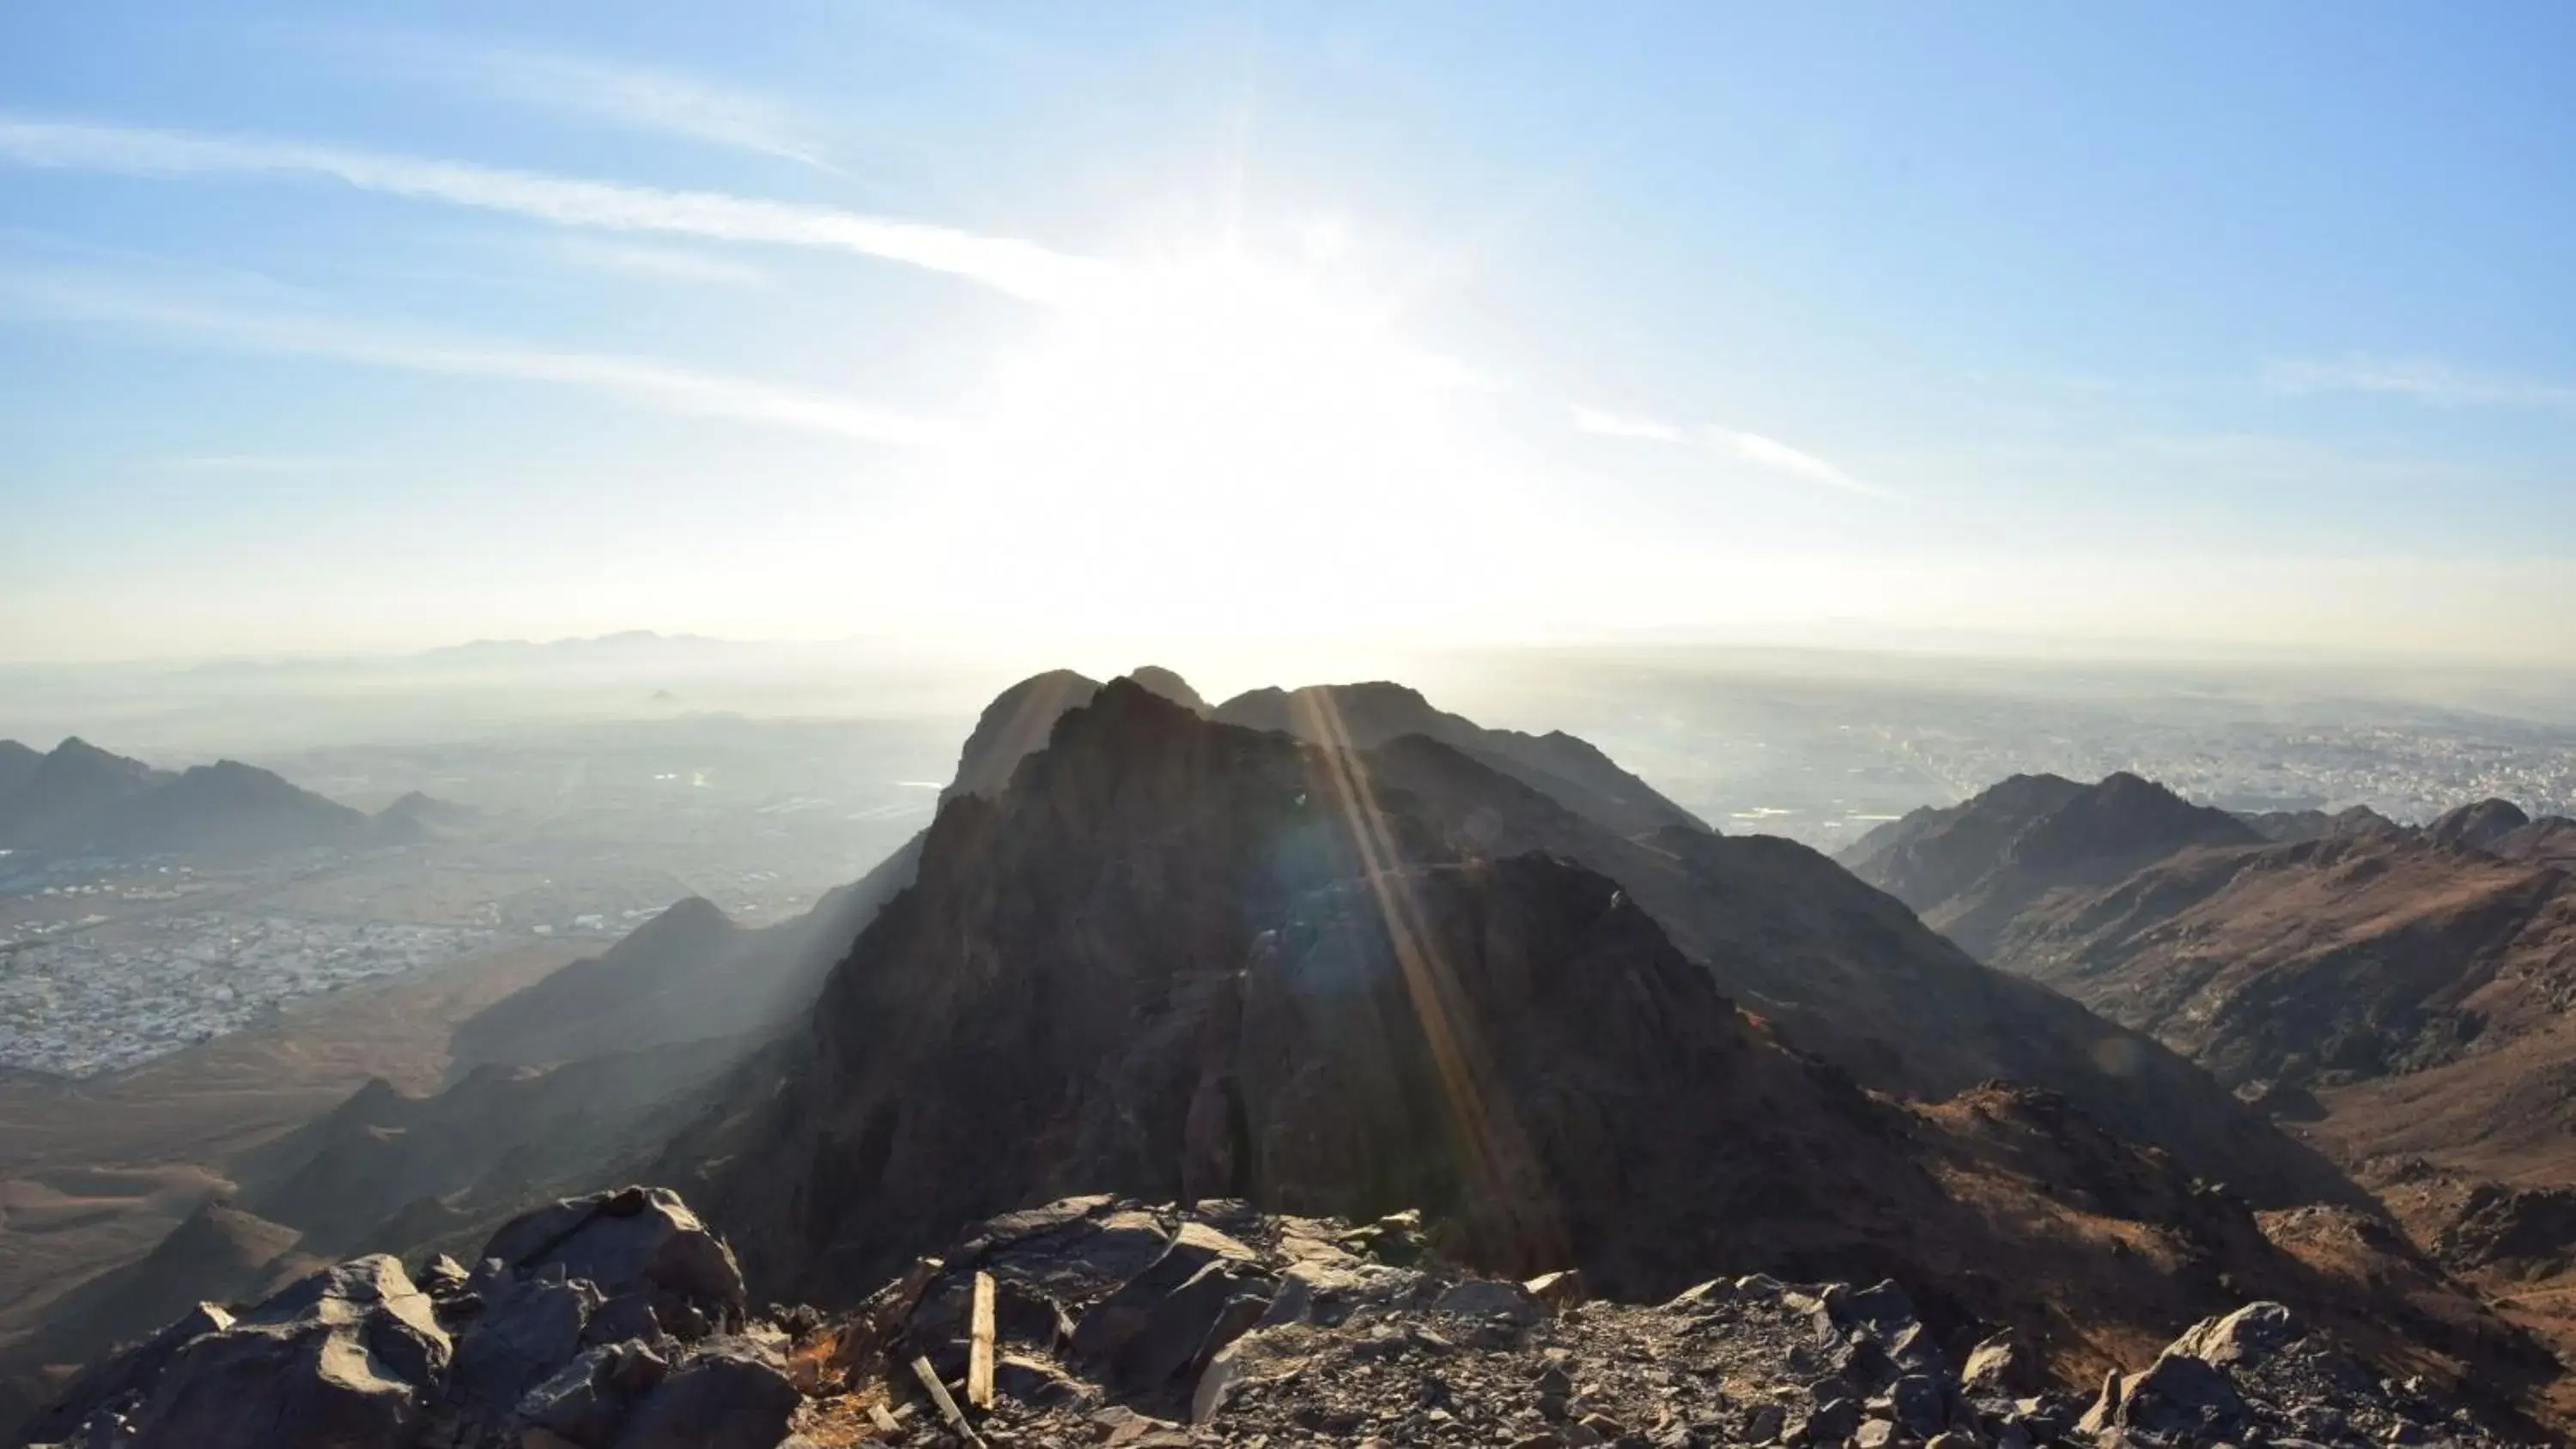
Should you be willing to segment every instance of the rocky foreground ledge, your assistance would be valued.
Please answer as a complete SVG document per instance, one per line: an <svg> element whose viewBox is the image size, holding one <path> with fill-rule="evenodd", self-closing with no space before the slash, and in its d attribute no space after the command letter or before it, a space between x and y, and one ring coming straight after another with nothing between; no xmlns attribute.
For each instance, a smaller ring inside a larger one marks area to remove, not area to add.
<svg viewBox="0 0 2576 1449"><path fill-rule="evenodd" d="M631 1188L553 1204L503 1226L470 1270L441 1257L414 1273L381 1254L324 1269L239 1313L208 1304L86 1372L34 1422L31 1443L110 1449L827 1449L866 1443L972 1446L1418 1444L1564 1449L1782 1444L2014 1449L2045 1445L2489 1445L2519 1441L2457 1404L2378 1377L2283 1305L2259 1302L2193 1327L2152 1363L2085 1396L2048 1389L2030 1352L1999 1336L1950 1360L1897 1285L1790 1285L1759 1276L1709 1282L1657 1307L1590 1302L1576 1273L1518 1283L1477 1278L1439 1260L1410 1214L1366 1225L1260 1214L1228 1202L1181 1209L1086 1197L992 1219L843 1315L797 1308L752 1315L732 1253L667 1189Z"/></svg>

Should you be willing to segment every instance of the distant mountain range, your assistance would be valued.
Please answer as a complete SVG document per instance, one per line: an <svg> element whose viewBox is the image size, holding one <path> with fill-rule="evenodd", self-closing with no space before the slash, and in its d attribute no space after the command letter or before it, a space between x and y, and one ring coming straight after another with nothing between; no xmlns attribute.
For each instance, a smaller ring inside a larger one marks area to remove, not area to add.
<svg viewBox="0 0 2576 1449"><path fill-rule="evenodd" d="M2576 1287L2576 940L2576 820L2531 816L2501 798L2468 802L2417 828L2363 810L2231 818L2126 775L2087 785L2046 776L2012 778L1957 806L1916 812L1857 841L1842 860L2000 967L2039 980L2190 1057L2226 1084L2292 1123L2378 1191L2422 1244L2540 1306ZM2564 1344L2576 1344L2576 1314L2532 1307Z"/></svg>
<svg viewBox="0 0 2576 1449"><path fill-rule="evenodd" d="M2053 775L2016 776L1954 807L1919 809L1862 837L1838 857L1854 873L1912 905L1924 921L1976 955L1990 955L1997 937L2025 908L2052 891L2114 882L2138 867L2192 845L2245 845L2264 838L2252 824L2224 811L2191 804L2162 786L2122 771L2088 787Z"/></svg>
<svg viewBox="0 0 2576 1449"><path fill-rule="evenodd" d="M238 857L321 847L351 848L418 841L458 809L415 794L373 817L295 786L272 772L228 759L173 774L98 748L75 737L42 754L14 741L0 741L0 848L86 851L129 856L175 854L204 857Z"/></svg>
<svg viewBox="0 0 2576 1449"><path fill-rule="evenodd" d="M1917 811L1866 835L1840 857L1851 871L1912 905L1924 920L2000 966L2044 981L2187 1052L2229 1083L2284 1080L2302 1087L2408 1073L2491 1050L2498 992L2549 987L2561 970L2576 978L2576 938L2561 926L2576 915L2576 886L2565 870L2576 822L2532 819L2513 803L2495 798L2465 804L2416 829L2364 810L2242 817L2198 805L2129 773L2087 785L2052 776L2015 776L1956 806Z"/></svg>

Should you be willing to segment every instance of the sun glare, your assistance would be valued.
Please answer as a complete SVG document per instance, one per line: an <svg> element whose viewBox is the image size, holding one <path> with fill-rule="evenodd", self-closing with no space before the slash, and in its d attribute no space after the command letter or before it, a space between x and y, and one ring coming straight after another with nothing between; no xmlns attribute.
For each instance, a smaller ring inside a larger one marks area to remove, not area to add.
<svg viewBox="0 0 2576 1449"><path fill-rule="evenodd" d="M1061 577L1067 564L1080 571L1079 607L1103 616L1065 624L1128 622L1162 598L1195 595L1196 624L1212 632L1306 632L1361 623L1398 603L1387 590L1441 587L1419 552L1426 538L1458 540L1482 503L1484 477L1456 414L1477 380L1396 334L1384 309L1335 291L1321 260L1295 270L1271 268L1239 252L1219 250L1125 270L1054 318L1033 346L1001 370L987 411L959 434L948 494L977 536L991 538L1026 577ZM1404 553L1415 567L1386 567Z"/></svg>

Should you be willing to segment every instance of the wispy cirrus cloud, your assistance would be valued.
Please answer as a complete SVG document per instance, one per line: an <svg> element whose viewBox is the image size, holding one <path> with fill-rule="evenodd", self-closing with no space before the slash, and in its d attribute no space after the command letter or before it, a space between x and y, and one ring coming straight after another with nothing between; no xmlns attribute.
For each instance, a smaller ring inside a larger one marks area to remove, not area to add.
<svg viewBox="0 0 2576 1449"><path fill-rule="evenodd" d="M1883 498L1892 496L1885 490L1861 481L1825 459L1766 436L1709 425L1686 427L1651 418L1577 405L1571 409L1576 430L1596 436L1693 448L1779 476L1858 495Z"/></svg>
<svg viewBox="0 0 2576 1449"><path fill-rule="evenodd" d="M2386 359L2355 355L2332 361L2295 360L2270 362L2262 372L2263 384L2274 391L2296 394L2355 393L2405 397L2432 404L2451 406L2501 406L2576 411L2576 383L2517 377L2469 369L2432 359Z"/></svg>
<svg viewBox="0 0 2576 1449"><path fill-rule="evenodd" d="M557 238L547 250L553 258L576 268L616 272L645 279L742 287L768 285L770 274L755 266L689 249L635 244L568 235Z"/></svg>
<svg viewBox="0 0 2576 1449"><path fill-rule="evenodd" d="M930 444L947 436L942 424L850 399L633 357L536 348L486 340L428 336L331 320L256 312L169 298L108 277L38 274L0 275L0 310L56 321L145 328L247 352L317 357L366 366L440 375L524 381L578 388L669 413L729 420L899 445Z"/></svg>
<svg viewBox="0 0 2576 1449"><path fill-rule="evenodd" d="M671 71L527 49L475 47L419 36L368 41L364 47L419 75L477 97L582 116L638 132L683 138L836 171L817 132L793 108L763 95Z"/></svg>
<svg viewBox="0 0 2576 1449"><path fill-rule="evenodd" d="M1107 274L1104 265L1016 238L994 237L921 222L705 191L681 191L566 178L459 162L136 128L0 118L0 159L30 166L144 176L212 174L301 176L333 180L366 191L510 214L555 225L844 251L957 276L1023 299L1050 305L1068 305L1096 292Z"/></svg>

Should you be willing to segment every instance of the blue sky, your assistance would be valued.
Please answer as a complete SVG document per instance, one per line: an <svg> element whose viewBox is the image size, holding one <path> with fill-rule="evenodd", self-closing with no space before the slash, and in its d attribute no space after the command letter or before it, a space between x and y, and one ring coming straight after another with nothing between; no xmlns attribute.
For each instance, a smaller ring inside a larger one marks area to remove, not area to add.
<svg viewBox="0 0 2576 1449"><path fill-rule="evenodd" d="M597 5L324 6L12 5L0 25L0 659L361 649L649 627L742 635L1224 643L1358 635L1420 639L1946 637L2576 660L2576 10L2557 5Z"/></svg>

